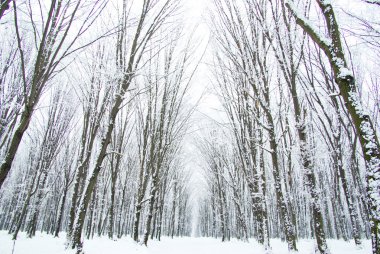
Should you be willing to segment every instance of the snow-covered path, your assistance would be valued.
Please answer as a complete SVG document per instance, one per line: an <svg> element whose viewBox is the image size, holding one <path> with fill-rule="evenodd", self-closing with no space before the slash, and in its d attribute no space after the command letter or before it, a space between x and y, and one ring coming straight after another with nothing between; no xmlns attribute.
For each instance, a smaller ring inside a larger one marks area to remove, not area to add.
<svg viewBox="0 0 380 254"><path fill-rule="evenodd" d="M249 243L233 240L231 242L221 243L220 239L206 238L177 238L173 239L167 238L163 238L161 242L155 241L149 241L149 247L142 246L133 242L130 238L124 238L116 241L112 241L105 237L101 238L96 238L84 241L84 248L85 254L182 254L260 254L264 253L263 248L252 240ZM19 238L15 243L13 254L74 254L75 250L65 250L64 245L65 237L55 238L49 235L39 233L35 238L31 239L26 238L25 234L21 233ZM347 242L336 240L329 240L328 243L332 254L365 254L371 252L369 241L364 241L364 247L359 250L355 247L353 242ZM4 231L0 231L0 254L12 254L13 242L10 236ZM298 242L299 254L313 254L313 240L302 240ZM273 254L286 254L288 253L286 244L274 238L271 242Z"/></svg>
<svg viewBox="0 0 380 254"><path fill-rule="evenodd" d="M220 239L200 238L185 238L181 239L163 239L163 243L157 242L151 242L149 254L164 254L162 253L170 254L178 253L185 254L210 254L215 253L219 254L226 253L237 253L242 254L255 253L251 248L252 244L245 243L236 241L237 240L227 243L222 243Z"/></svg>

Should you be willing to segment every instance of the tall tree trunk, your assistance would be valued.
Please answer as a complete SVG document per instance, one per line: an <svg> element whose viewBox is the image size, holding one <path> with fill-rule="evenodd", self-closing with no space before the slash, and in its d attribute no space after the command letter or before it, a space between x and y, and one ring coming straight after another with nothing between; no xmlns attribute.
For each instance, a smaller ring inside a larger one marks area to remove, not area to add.
<svg viewBox="0 0 380 254"><path fill-rule="evenodd" d="M158 188L158 176L157 171L154 176L153 176L151 189L150 194L149 202L148 215L146 221L146 227L143 240L143 242L147 247L147 243L149 238L150 233L152 224L153 213L156 213L156 211L154 211L154 205L157 201L156 200L156 195ZM158 170L157 168L156 171Z"/></svg>
<svg viewBox="0 0 380 254"><path fill-rule="evenodd" d="M307 131L305 119L306 115L306 111L301 109L301 107L296 87L296 77L294 75L290 79L289 88L292 95L292 100L296 118L296 125L298 137L300 145L301 158L302 166L305 171L307 189L311 196L311 204L313 224L314 227L317 244L318 249L321 254L326 254L330 252L327 246L323 220L320 204L319 197L319 193L314 172L313 165L310 157L311 153L311 149L309 140L307 138ZM295 71L291 72L295 74Z"/></svg>
<svg viewBox="0 0 380 254"><path fill-rule="evenodd" d="M173 238L175 229L176 215L176 207L177 207L176 203L178 194L177 195L178 189L177 184L177 179L174 180L173 195L173 199L171 213L170 227L170 232L171 238Z"/></svg>
<svg viewBox="0 0 380 254"><path fill-rule="evenodd" d="M273 171L275 190L276 194L277 206L279 210L281 220L284 224L285 237L288 244L288 248L291 250L297 250L296 241L296 236L294 230L295 228L292 222L286 198L282 190L281 183L281 176L278 157L278 145L276 140L275 129L275 124L271 113L269 107L270 103L269 94L269 87L266 80L265 82L263 95L265 103L268 106L263 108L264 113L269 126L270 126L268 131L270 150L271 148L271 156Z"/></svg>
<svg viewBox="0 0 380 254"><path fill-rule="evenodd" d="M68 187L68 183L66 183L63 191L63 195L61 200L61 204L59 209L55 226L54 235L56 237L60 236L59 235L60 230L62 226L62 224L64 212L65 205L68 191L69 185Z"/></svg>
<svg viewBox="0 0 380 254"><path fill-rule="evenodd" d="M37 183L37 188L38 188L37 192L36 201L34 205L33 210L30 221L29 222L27 226L27 234L29 238L35 236L39 213L40 213L40 207L44 194L44 190L47 178L47 172L43 169L41 183Z"/></svg>
<svg viewBox="0 0 380 254"><path fill-rule="evenodd" d="M261 147L260 150L259 167L260 165L259 180L259 188L262 195L261 205L262 207L261 211L262 215L262 223L263 239L263 243L266 250L270 249L269 231L268 218L268 210L266 200L267 195L266 190L266 179L265 172L264 155L264 151ZM264 144L264 143L262 135L264 134L260 130L259 135L259 142L263 148Z"/></svg>
<svg viewBox="0 0 380 254"><path fill-rule="evenodd" d="M357 227L359 226L357 216L352 198L347 178L345 169L343 168L342 151L341 143L340 138L341 140L341 134L339 129L334 137L337 149L336 150L336 159L338 171L338 177L339 177L341 181L344 194L347 204L348 207L350 220L352 228L352 235L354 239L356 245L361 245L360 234L360 229Z"/></svg>

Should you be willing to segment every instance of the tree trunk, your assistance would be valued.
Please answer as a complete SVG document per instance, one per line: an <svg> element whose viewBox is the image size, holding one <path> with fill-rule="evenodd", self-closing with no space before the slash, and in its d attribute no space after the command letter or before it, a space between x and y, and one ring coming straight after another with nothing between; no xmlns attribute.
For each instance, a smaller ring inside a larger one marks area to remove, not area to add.
<svg viewBox="0 0 380 254"><path fill-rule="evenodd" d="M44 195L44 190L47 178L47 173L45 170L41 173L42 175L42 182L39 184L37 181L37 191L38 193L36 199L37 199L34 205L31 219L28 224L27 229L27 234L29 238L35 236L37 224L37 222L40 210L40 206Z"/></svg>
<svg viewBox="0 0 380 254"><path fill-rule="evenodd" d="M158 178L157 171L156 173L153 177L152 182L151 193L150 191L149 207L148 216L146 222L146 227L143 240L143 242L147 247L147 241L148 243L149 236L151 229L152 223L153 213L156 213L156 211L154 211L154 205L157 201L156 200L156 195L158 188Z"/></svg>
<svg viewBox="0 0 380 254"><path fill-rule="evenodd" d="M67 195L68 191L68 183L66 183L66 185L63 191L63 196L61 202L60 208L59 209L56 223L54 233L54 237L58 237L59 235L60 230L62 226L62 223L64 211L66 200Z"/></svg>
<svg viewBox="0 0 380 254"><path fill-rule="evenodd" d="M27 104L21 116L20 122L12 138L4 159L1 164L0 169L0 191L1 189L3 184L10 170L15 156L17 152L19 146L21 142L23 136L29 125L34 107L34 103L30 108Z"/></svg>
<svg viewBox="0 0 380 254"><path fill-rule="evenodd" d="M171 214L170 228L170 232L171 238L173 238L175 229L176 208L177 194L177 181L176 179L174 183L173 194L173 198Z"/></svg>

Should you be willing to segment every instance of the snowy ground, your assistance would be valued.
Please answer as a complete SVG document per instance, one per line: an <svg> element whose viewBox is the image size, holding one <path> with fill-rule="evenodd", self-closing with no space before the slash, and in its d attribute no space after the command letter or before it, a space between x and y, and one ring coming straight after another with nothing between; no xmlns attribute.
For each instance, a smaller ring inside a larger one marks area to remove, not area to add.
<svg viewBox="0 0 380 254"><path fill-rule="evenodd" d="M231 254L235 253L244 254L259 254L264 253L263 248L252 240L249 244L235 240L225 243L221 243L219 239L205 238L175 238L177 239L164 238L161 242L155 241L149 241L149 247L142 246L133 242L130 238L125 238L115 241L108 240L107 238L97 238L85 241L84 246L85 254L175 254ZM0 231L0 254L72 254L76 252L72 250L64 250L64 244L65 238L61 236L61 238L54 238L50 235L38 234L35 238L31 239L26 238L25 234L21 233L14 246L14 252L12 252L14 242L12 241L10 236L4 231ZM371 253L370 241L364 241L362 249L357 249L352 241L347 242L336 240L329 240L328 243L331 250L331 254L363 254ZM272 254L283 254L288 253L286 244L277 239L271 240ZM300 254L309 254L313 253L314 242L310 240L300 240L298 244Z"/></svg>

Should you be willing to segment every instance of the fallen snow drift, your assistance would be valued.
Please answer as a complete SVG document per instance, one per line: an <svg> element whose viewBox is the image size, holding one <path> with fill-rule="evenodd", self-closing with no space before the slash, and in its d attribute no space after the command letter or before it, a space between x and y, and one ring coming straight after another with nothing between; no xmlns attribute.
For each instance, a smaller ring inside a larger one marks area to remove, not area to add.
<svg viewBox="0 0 380 254"><path fill-rule="evenodd" d="M206 238L177 238L173 239L167 238L163 238L161 242L157 241L150 241L147 247L135 243L128 237L112 241L105 237L84 241L84 250L85 254L126 254L203 254L211 254L215 253L222 254L230 254L234 253L245 254L260 254L264 253L264 249L252 239L249 243L234 240L230 242L222 243L220 239ZM18 240L14 242L6 231L0 231L0 254L12 254L13 244L14 250L13 254L74 254L75 250L65 250L64 246L65 238L63 234L60 238L55 238L49 235L38 233L36 237L28 239L24 233L21 233ZM353 241L347 242L340 240L328 240L328 245L332 254L363 254L371 253L371 243L367 240L363 241L363 245L361 249L357 248ZM299 254L310 254L314 253L314 240L299 240L298 244ZM272 254L283 254L288 253L286 243L274 238L271 242Z"/></svg>

